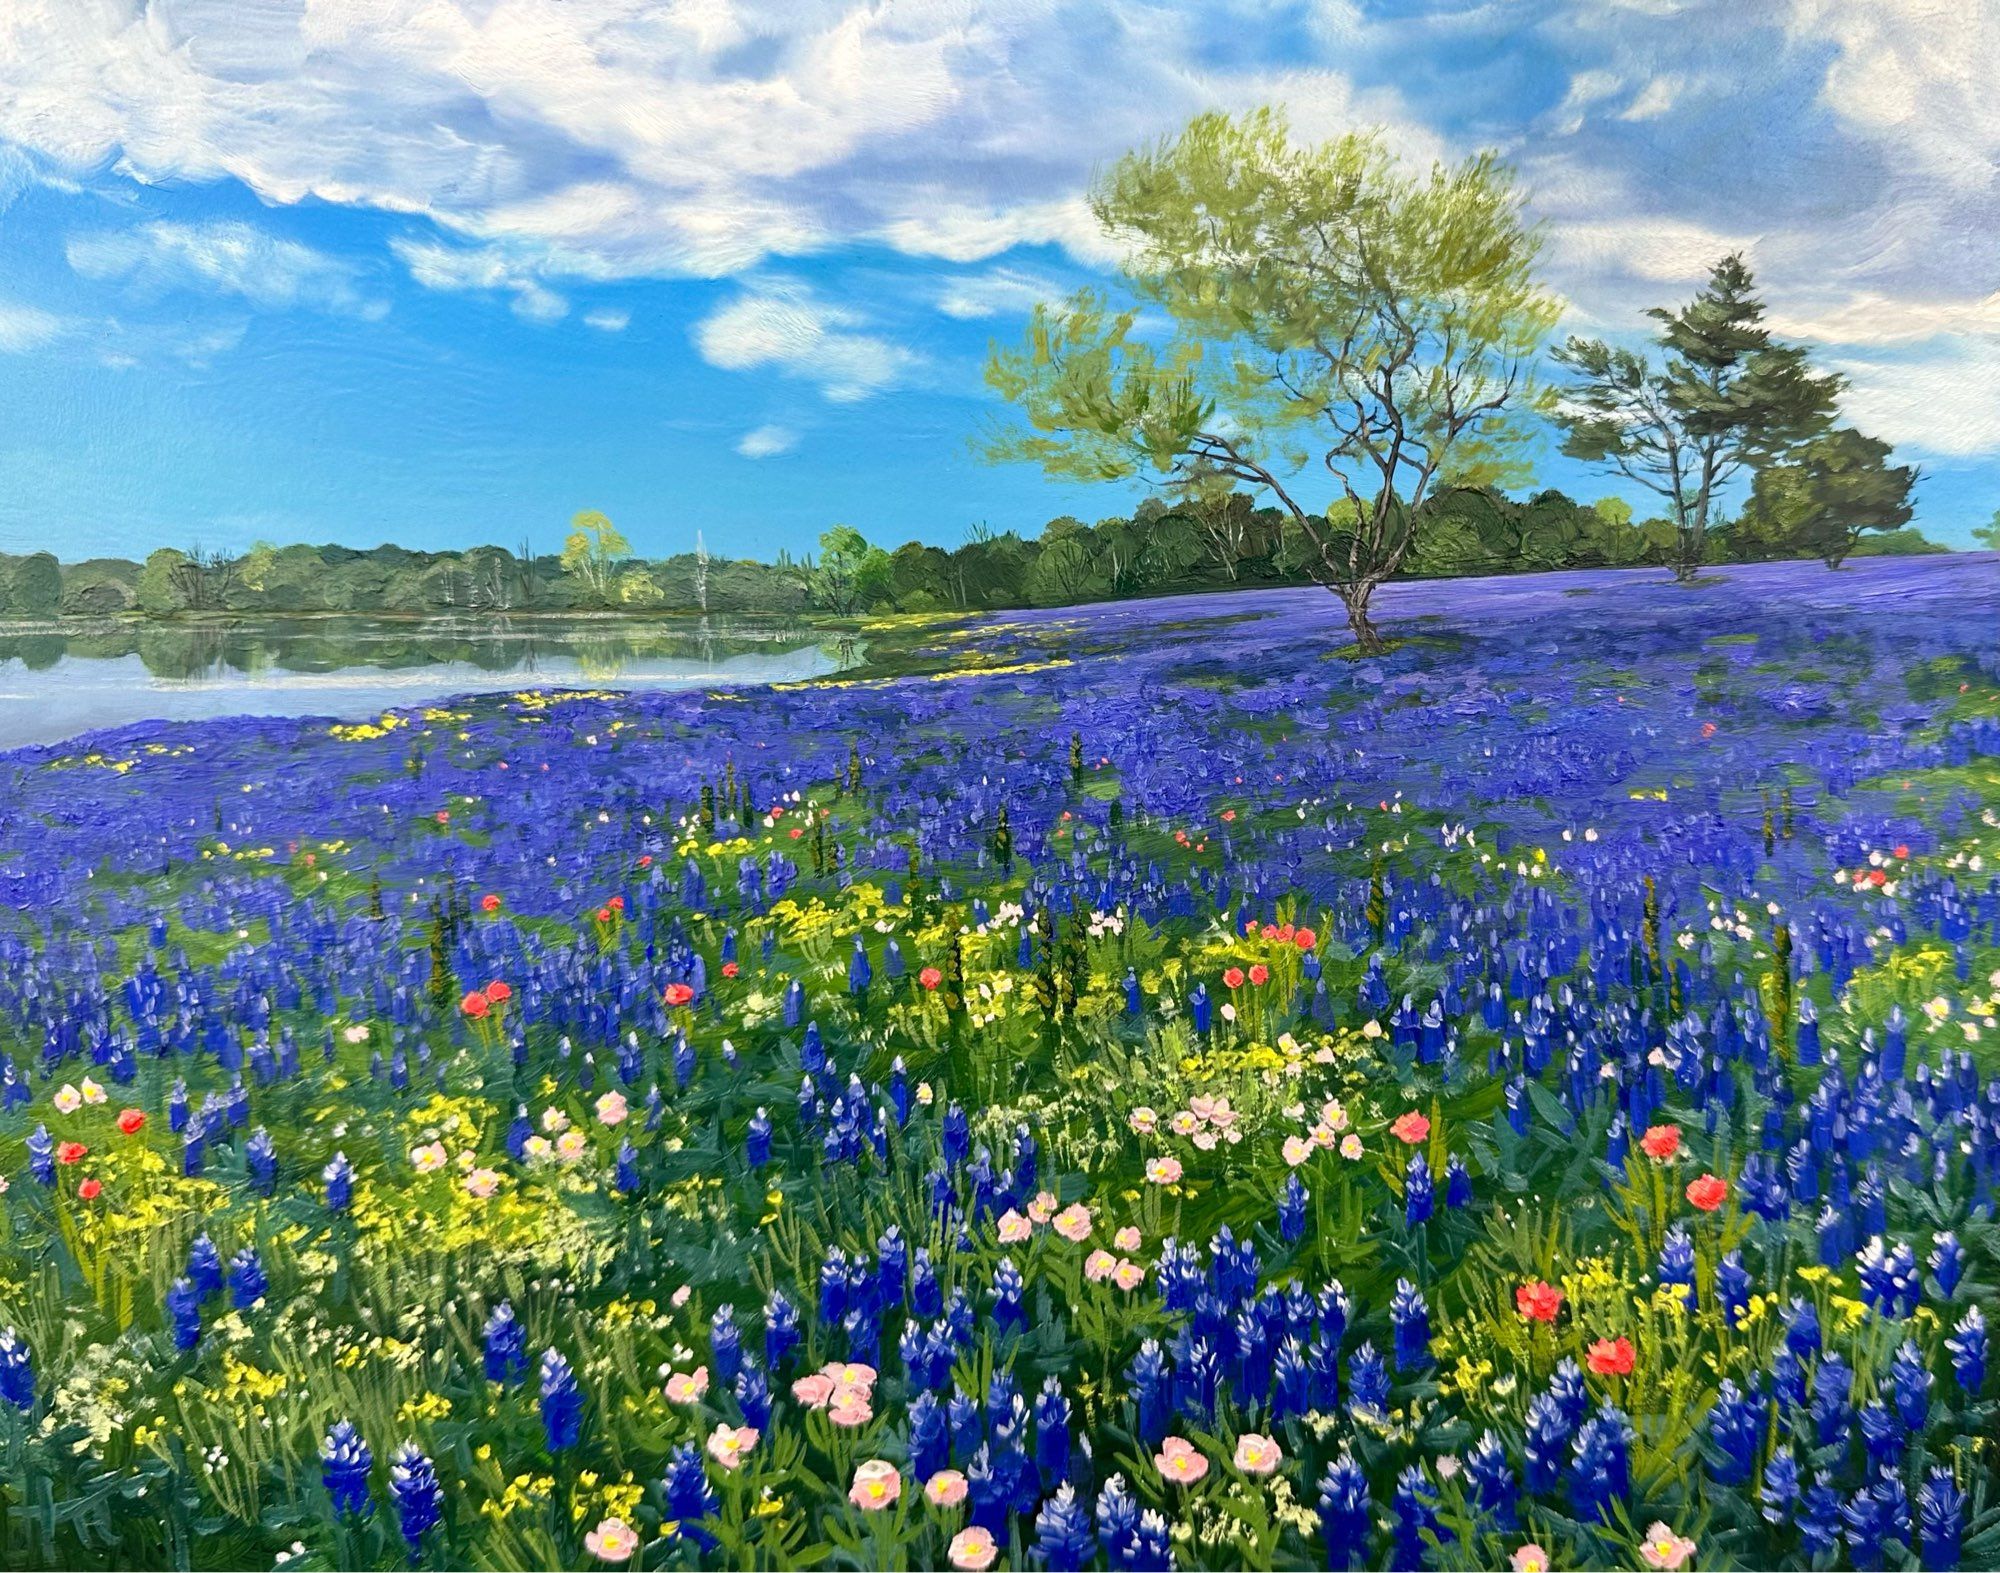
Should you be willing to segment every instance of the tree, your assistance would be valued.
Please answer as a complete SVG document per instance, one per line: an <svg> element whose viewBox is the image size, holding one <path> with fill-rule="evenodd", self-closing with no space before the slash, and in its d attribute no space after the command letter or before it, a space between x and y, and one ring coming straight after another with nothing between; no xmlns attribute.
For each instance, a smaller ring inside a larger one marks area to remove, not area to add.
<svg viewBox="0 0 2000 1573"><path fill-rule="evenodd" d="M1841 380L1812 370L1803 349L1775 341L1761 324L1763 310L1748 267L1733 253L1716 264L1706 285L1678 312L1655 307L1646 314L1661 325L1654 339L1662 354L1658 369L1645 354L1573 337L1553 356L1573 377L1557 409L1567 455L1607 466L1665 498L1676 532L1675 575L1684 582L1696 576L1705 557L1707 535L1722 493L1746 465L1760 467L1829 428Z"/></svg>
<svg viewBox="0 0 2000 1573"><path fill-rule="evenodd" d="M49 552L37 552L19 559L13 565L10 582L10 610L33 615L54 615L59 609L62 591L61 569L58 560Z"/></svg>
<svg viewBox="0 0 2000 1573"><path fill-rule="evenodd" d="M1974 540L1984 545L1987 549L2000 552L2000 509L1996 509L1992 519L1987 525L1975 528L1972 533Z"/></svg>
<svg viewBox="0 0 2000 1573"><path fill-rule="evenodd" d="M1854 551L1865 532L1889 533L1903 528L1913 515L1910 493L1918 475L1910 466L1888 466L1889 445L1844 426L1800 445L1787 460L1758 470L1743 524L1778 548L1774 555L1819 557L1835 569Z"/></svg>
<svg viewBox="0 0 2000 1573"><path fill-rule="evenodd" d="M595 510L585 510L574 515L561 555L561 566L581 582L590 598L602 607L612 599L617 560L631 551L630 544L605 515Z"/></svg>
<svg viewBox="0 0 2000 1573"><path fill-rule="evenodd" d="M1148 479L1179 491L1215 475L1269 494L1284 512L1307 575L1340 596L1361 647L1380 647L1368 610L1374 589L1398 570L1424 524L1424 505L1433 484L1492 484L1509 474L1529 431L1520 418L1544 402L1531 366L1558 310L1533 273L1540 248L1509 170L1489 154L1413 177L1397 167L1378 135L1351 134L1320 145L1294 146L1282 114L1266 108L1238 119L1205 113L1171 141L1123 157L1092 189L1092 207L1104 231L1127 250L1123 278L1134 303L1117 311L1095 291L1036 308L1021 347L991 353L986 380L1023 414L1023 424L988 435L989 458L1035 462L1052 476L1098 480ZM1340 489L1332 517L1308 505L1298 490L1306 466L1317 465ZM1163 346L1133 333L1140 309L1165 315L1175 332Z"/></svg>
<svg viewBox="0 0 2000 1573"><path fill-rule="evenodd" d="M818 559L807 558L797 568L799 580L813 604L841 616L888 597L893 583L893 566L889 554L869 544L856 527L838 524L820 535Z"/></svg>

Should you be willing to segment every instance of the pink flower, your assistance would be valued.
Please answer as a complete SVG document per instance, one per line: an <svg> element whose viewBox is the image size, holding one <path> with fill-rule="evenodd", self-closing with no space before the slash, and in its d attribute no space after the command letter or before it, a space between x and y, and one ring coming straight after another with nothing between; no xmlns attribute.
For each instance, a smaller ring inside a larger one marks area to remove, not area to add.
<svg viewBox="0 0 2000 1573"><path fill-rule="evenodd" d="M1640 1547L1640 1557L1647 1567L1667 1573L1673 1573L1684 1565L1696 1550L1696 1542L1689 1538L1679 1536L1663 1523L1656 1521L1648 1529Z"/></svg>
<svg viewBox="0 0 2000 1573"><path fill-rule="evenodd" d="M792 1390L794 1398L801 1403L815 1409L824 1408L835 1391L835 1382L823 1374L816 1373L793 1381Z"/></svg>
<svg viewBox="0 0 2000 1573"><path fill-rule="evenodd" d="M879 1511L892 1505L900 1496L901 1486L900 1474L892 1463L877 1458L857 1464L848 1496L854 1504L866 1511Z"/></svg>
<svg viewBox="0 0 2000 1573"><path fill-rule="evenodd" d="M1102 1249L1092 1251L1085 1261L1084 1270L1086 1279L1092 1282L1103 1282L1111 1278L1117 1266L1117 1259L1109 1252Z"/></svg>
<svg viewBox="0 0 2000 1573"><path fill-rule="evenodd" d="M1054 1217L1058 1206L1058 1200L1053 1193L1043 1190L1029 1203L1028 1216L1033 1222L1039 1224L1046 1224Z"/></svg>
<svg viewBox="0 0 2000 1573"><path fill-rule="evenodd" d="M709 1375L706 1366L700 1366L689 1372L671 1373L666 1384L666 1396L670 1402L684 1404L697 1403L709 1387Z"/></svg>
<svg viewBox="0 0 2000 1573"><path fill-rule="evenodd" d="M1283 1454L1279 1445L1272 1439L1256 1433L1246 1433L1239 1437L1234 1456L1235 1466L1247 1473L1262 1476L1271 1474L1283 1460Z"/></svg>
<svg viewBox="0 0 2000 1573"><path fill-rule="evenodd" d="M1313 1151L1312 1143L1294 1133L1286 1138L1282 1147L1282 1154L1287 1165L1295 1167L1304 1163Z"/></svg>
<svg viewBox="0 0 2000 1573"><path fill-rule="evenodd" d="M948 1557L953 1567L965 1573L982 1573L991 1566L998 1553L998 1547L991 1533L984 1528L972 1527L959 1532L953 1538L948 1547Z"/></svg>
<svg viewBox="0 0 2000 1573"><path fill-rule="evenodd" d="M755 1447L760 1434L757 1429L749 1427L733 1428L725 1424L718 1424L707 1443L707 1451L725 1470L733 1471L740 1466L744 1456Z"/></svg>
<svg viewBox="0 0 2000 1573"><path fill-rule="evenodd" d="M1118 1230L1114 1237L1113 1243L1118 1250L1128 1252L1137 1250L1142 1242L1141 1231L1135 1226L1128 1225Z"/></svg>
<svg viewBox="0 0 2000 1573"><path fill-rule="evenodd" d="M874 1416L867 1394L858 1389L844 1388L839 1390L828 1412L831 1423L841 1428L858 1428L867 1424Z"/></svg>
<svg viewBox="0 0 2000 1573"><path fill-rule="evenodd" d="M1531 1542L1524 1544L1515 1550L1510 1559L1513 1573L1548 1573L1550 1565L1548 1553L1539 1544Z"/></svg>
<svg viewBox="0 0 2000 1573"><path fill-rule="evenodd" d="M1029 1220L1010 1208L1000 1218L998 1224L998 1236L1001 1243L1006 1244L1018 1243L1029 1238L1032 1232L1032 1225Z"/></svg>
<svg viewBox="0 0 2000 1573"><path fill-rule="evenodd" d="M1146 1176L1151 1183L1164 1185L1176 1183L1181 1179L1183 1171L1180 1162L1171 1155L1152 1159L1147 1165Z"/></svg>
<svg viewBox="0 0 2000 1573"><path fill-rule="evenodd" d="M1072 1204L1055 1216L1053 1227L1062 1238L1078 1244L1090 1234L1092 1227L1092 1217L1088 1209L1080 1204Z"/></svg>
<svg viewBox="0 0 2000 1573"><path fill-rule="evenodd" d="M1191 1485L1201 1480L1209 1470L1209 1461L1185 1438L1170 1435L1164 1438L1154 1461L1162 1476L1167 1480Z"/></svg>
<svg viewBox="0 0 2000 1573"><path fill-rule="evenodd" d="M593 1530L586 1532L584 1539L586 1547L595 1557L606 1562L621 1563L629 1560L639 1548L640 1541L637 1532L619 1518L606 1518Z"/></svg>
<svg viewBox="0 0 2000 1573"><path fill-rule="evenodd" d="M942 1469L931 1476L924 1489L927 1500L936 1506L945 1507L956 1506L966 1498L968 1491L968 1481L962 1473L952 1469Z"/></svg>
<svg viewBox="0 0 2000 1573"><path fill-rule="evenodd" d="M875 1368L861 1363L835 1361L827 1364L821 1368L821 1374L826 1376L839 1386L861 1388L864 1394L873 1387L878 1374Z"/></svg>
<svg viewBox="0 0 2000 1573"><path fill-rule="evenodd" d="M1144 1280L1144 1268L1137 1263L1126 1259L1120 1261L1113 1271L1112 1280L1118 1288L1129 1293L1140 1286Z"/></svg>

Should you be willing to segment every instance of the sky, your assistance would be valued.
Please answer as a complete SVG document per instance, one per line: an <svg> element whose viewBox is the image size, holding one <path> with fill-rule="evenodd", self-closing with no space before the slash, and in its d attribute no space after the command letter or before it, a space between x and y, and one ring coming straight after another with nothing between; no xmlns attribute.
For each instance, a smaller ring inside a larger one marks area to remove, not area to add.
<svg viewBox="0 0 2000 1573"><path fill-rule="evenodd" d="M641 553L799 551L835 521L882 541L960 542L975 523L1032 534L1050 516L1126 512L1140 493L984 464L972 440L1003 411L980 379L988 342L1015 340L1033 303L1108 281L1116 260L1084 202L1093 172L1207 109L1282 104L1301 138L1378 125L1414 165L1493 147L1520 171L1569 333L1632 336L1645 306L1685 300L1724 251L1744 251L1771 305L1770 322L1848 377L1844 415L1921 467L1918 524L1958 545L2000 505L2000 157L2000 8L1949 0L1181 0L7 0L0 8L0 549L136 556L163 543L241 549L256 540L555 547L577 509L605 510ZM1658 504L1560 456L1541 454L1544 479L1588 499L1622 492L1647 516Z"/></svg>

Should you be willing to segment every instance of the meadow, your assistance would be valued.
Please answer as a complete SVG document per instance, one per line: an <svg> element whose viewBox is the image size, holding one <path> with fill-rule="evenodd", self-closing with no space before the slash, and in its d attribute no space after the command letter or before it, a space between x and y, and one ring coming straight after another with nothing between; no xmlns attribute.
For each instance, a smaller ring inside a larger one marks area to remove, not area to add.
<svg viewBox="0 0 2000 1573"><path fill-rule="evenodd" d="M524 691L340 722L278 718L140 725L0 757L0 1554L7 1567L945 1568L1946 1568L2000 1565L1995 1386L1983 1305L2000 1283L2000 563L1963 556L1726 569L1691 587L1619 572L1391 587L1378 604L1386 649L1363 655L1324 591L1273 591L885 625L869 635L877 671L730 693Z"/></svg>

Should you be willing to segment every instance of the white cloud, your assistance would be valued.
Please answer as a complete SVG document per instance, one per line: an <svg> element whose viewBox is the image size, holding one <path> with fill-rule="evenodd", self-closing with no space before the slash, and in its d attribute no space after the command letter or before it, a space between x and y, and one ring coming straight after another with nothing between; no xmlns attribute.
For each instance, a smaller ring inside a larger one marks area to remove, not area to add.
<svg viewBox="0 0 2000 1573"><path fill-rule="evenodd" d="M797 445L798 435L794 430L778 424L766 424L747 433L735 444L735 451L740 455L754 460L777 456L792 450Z"/></svg>
<svg viewBox="0 0 2000 1573"><path fill-rule="evenodd" d="M415 281L427 289L448 292L482 291L510 293L512 311L526 320L546 324L561 320L569 310L568 301L542 283L531 267L496 247L473 249L453 247L400 236L390 241L390 248L405 265Z"/></svg>
<svg viewBox="0 0 2000 1573"><path fill-rule="evenodd" d="M1640 91L1620 114L1619 118L1626 121L1640 121L1656 118L1669 112L1678 100L1684 84L1681 78L1672 74L1662 74L1649 79Z"/></svg>
<svg viewBox="0 0 2000 1573"><path fill-rule="evenodd" d="M1853 355L1833 362L1851 383L1842 401L1844 413L1856 426L1900 448L1946 457L1967 457L2000 451L2000 341L1989 338L1941 343L1924 351L1886 359Z"/></svg>
<svg viewBox="0 0 2000 1573"><path fill-rule="evenodd" d="M54 341L65 333L68 326L62 318L34 306L0 300L0 352L25 353L38 349Z"/></svg>
<svg viewBox="0 0 2000 1573"><path fill-rule="evenodd" d="M866 321L857 312L818 301L806 287L784 280L768 280L725 305L696 325L693 335L697 349L709 363L728 370L776 369L784 374L817 382L828 400L853 403L902 381L920 362L912 352L876 334L857 331Z"/></svg>
<svg viewBox="0 0 2000 1573"><path fill-rule="evenodd" d="M72 270L91 279L121 282L149 295L181 290L234 295L266 309L312 309L375 319L387 312L387 302L365 292L354 264L234 220L189 224L155 220L127 230L90 232L70 237L65 251Z"/></svg>
<svg viewBox="0 0 2000 1573"><path fill-rule="evenodd" d="M622 332L630 325L631 319L630 313L621 309L599 308L587 312L582 319L586 325L603 332L612 333Z"/></svg>
<svg viewBox="0 0 2000 1573"><path fill-rule="evenodd" d="M1057 301L1067 293L1061 286L1043 276L1011 268L997 268L981 275L947 280L936 301L939 311L955 319L972 320L1003 314L1025 313L1038 304Z"/></svg>

